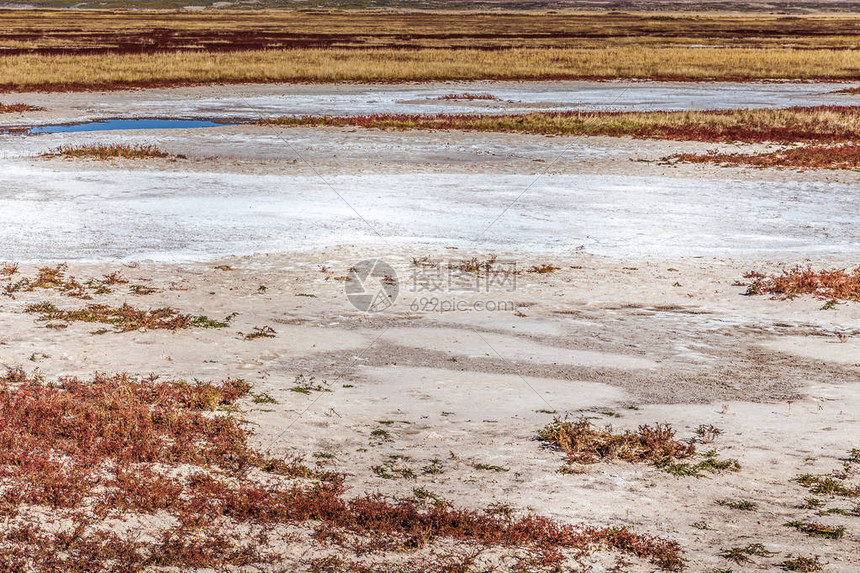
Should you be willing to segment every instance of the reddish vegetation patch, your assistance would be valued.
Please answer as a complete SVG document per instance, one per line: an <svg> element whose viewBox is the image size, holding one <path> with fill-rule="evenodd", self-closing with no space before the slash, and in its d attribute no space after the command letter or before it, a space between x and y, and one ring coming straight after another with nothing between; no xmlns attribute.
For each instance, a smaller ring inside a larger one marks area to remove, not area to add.
<svg viewBox="0 0 860 573"><path fill-rule="evenodd" d="M6 104L0 103L0 113L18 113L32 111L40 111L44 109L44 108L39 107L21 103L10 104Z"/></svg>
<svg viewBox="0 0 860 573"><path fill-rule="evenodd" d="M729 153L722 153L710 152L706 154L678 154L663 159L670 161L717 164L727 166L748 166L764 168L782 167L793 168L860 169L860 145L849 144L834 146L811 146L799 147L772 152L755 154Z"/></svg>
<svg viewBox="0 0 860 573"><path fill-rule="evenodd" d="M231 408L250 388L243 381L229 380L221 384L132 379L125 375L99 376L89 382L66 377L49 384L16 368L0 378L0 509L7 523L0 531L0 567L4 570L79 571L111 570L138 571L148 567L211 568L285 563L284 545L303 543L303 550L322 552L312 562L340 571L379 571L361 560L370 551L376 567L385 551L402 556L447 540L463 542L473 548L490 547L529 554L530 570L557 570L569 555L609 548L646 559L665 569L678 570L682 565L678 544L617 528L565 525L534 514L519 518L488 512L456 509L440 502L428 507L415 500L388 501L376 495L347 499L341 475L309 468L298 461L273 459L251 448L243 422L231 414L216 411ZM421 571L451 571L450 563L425 564ZM298 527L302 534L285 531L284 526Z"/></svg>
<svg viewBox="0 0 860 573"><path fill-rule="evenodd" d="M855 301L860 301L860 266L852 271L840 270L827 270L815 271L810 268L804 269L798 266L784 271L780 274L767 276L757 272L749 272L743 276L753 279L746 293L752 295L771 294L779 298L790 299L807 293L823 299L831 299Z"/></svg>

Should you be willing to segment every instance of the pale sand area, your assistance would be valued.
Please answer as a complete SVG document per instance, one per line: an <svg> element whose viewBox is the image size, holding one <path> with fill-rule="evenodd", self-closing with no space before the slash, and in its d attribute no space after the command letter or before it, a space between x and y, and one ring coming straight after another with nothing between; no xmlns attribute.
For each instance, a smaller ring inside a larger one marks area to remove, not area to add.
<svg viewBox="0 0 860 573"><path fill-rule="evenodd" d="M229 328L94 334L101 325L76 323L59 331L23 312L25 304L49 299L63 308L78 308L85 303L53 292L21 293L0 303L0 363L38 369L47 377L119 371L192 379L246 378L258 393L268 393L277 404L242 403L243 412L255 430L255 445L279 454L328 452L337 456L332 468L345 472L355 493L374 491L400 497L421 486L457 504L476 508L499 502L572 522L617 523L680 541L693 571L704 571L727 564L717 553L729 547L762 542L775 556L754 560L759 565L778 563L789 553L819 554L831 571L856 571L859 518L841 515L818 517L815 510L797 508L809 492L790 480L800 473L828 473L839 468L860 433L860 344L860 308L850 304L825 312L814 299L780 301L743 295L745 288L733 285L750 265L728 260L623 260L591 256L526 258L521 267L552 262L561 269L549 274L521 273L515 292L445 295L469 303L486 300L514 302L516 311L410 311L411 300L427 293L410 292L411 252L333 248L321 252L250 256L203 263L72 264L69 273L82 280L119 269L132 283L155 287L159 292L139 297L122 288L93 302L128 303L147 308L169 305L185 312L219 318L239 312ZM710 447L741 462L742 471L699 478L676 478L654 468L621 463L593 465L581 475L559 474L565 456L534 440L539 429L553 418L552 409L562 416L586 415L619 429L669 421L685 439L701 424L713 424L725 432ZM395 267L403 288L396 304L380 314L361 313L349 304L340 280L352 259L381 256ZM781 525L797 518L847 526L846 536L837 542L809 537ZM382 479L372 468L389 462L400 455L392 467L416 471L415 479ZM306 395L290 391L298 375L313 377L331 391ZM760 504L757 512L743 512L716 505L720 499L750 500ZM244 341L241 334L265 325L274 328L276 338ZM450 261L474 253L421 250L419 254ZM420 469L439 459L444 472L426 476ZM392 441L373 442L370 432L383 427ZM509 468L506 472L476 471L478 463ZM826 506L851 508L850 500L831 499Z"/></svg>

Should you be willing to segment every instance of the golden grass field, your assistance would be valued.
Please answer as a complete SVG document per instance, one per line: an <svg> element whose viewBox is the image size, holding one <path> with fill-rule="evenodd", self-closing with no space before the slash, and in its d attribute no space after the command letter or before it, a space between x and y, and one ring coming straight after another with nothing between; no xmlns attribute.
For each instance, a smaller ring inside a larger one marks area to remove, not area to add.
<svg viewBox="0 0 860 573"><path fill-rule="evenodd" d="M107 89L214 83L319 82L394 82L448 80L617 78L719 80L779 79L854 79L860 77L860 51L732 48L699 50L683 48L651 48L630 47L606 49L513 49L501 51L465 50L352 50L334 49L260 50L236 52L184 52L119 55L110 54L88 55L21 55L2 58L0 89L7 91L85 89Z"/></svg>
<svg viewBox="0 0 860 573"><path fill-rule="evenodd" d="M247 82L396 82L437 80L619 78L714 80L780 79L785 80L850 80L860 78L860 53L855 49L860 27L860 15L792 16L705 14L672 16L648 14L529 14L329 12L240 12L195 14L86 12L69 19L64 11L9 11L0 13L0 88L6 91L95 89Z"/></svg>

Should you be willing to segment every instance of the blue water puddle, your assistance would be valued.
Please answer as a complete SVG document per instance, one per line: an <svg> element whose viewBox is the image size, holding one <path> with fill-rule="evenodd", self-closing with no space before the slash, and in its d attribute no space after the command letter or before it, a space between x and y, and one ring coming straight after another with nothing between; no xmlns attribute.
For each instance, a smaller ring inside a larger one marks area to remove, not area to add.
<svg viewBox="0 0 860 573"><path fill-rule="evenodd" d="M161 129L192 128L215 127L236 125L232 123L222 123L205 120L175 119L116 119L112 120L104 120L72 124L63 124L38 126L27 129L27 134L75 132L108 131L112 130Z"/></svg>

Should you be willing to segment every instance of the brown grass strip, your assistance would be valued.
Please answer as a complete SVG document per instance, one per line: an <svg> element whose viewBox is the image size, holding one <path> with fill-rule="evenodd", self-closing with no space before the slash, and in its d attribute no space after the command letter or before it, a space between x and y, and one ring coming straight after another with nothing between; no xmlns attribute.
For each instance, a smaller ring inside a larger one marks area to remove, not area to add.
<svg viewBox="0 0 860 573"><path fill-rule="evenodd" d="M55 152L43 154L43 157L60 157L68 159L88 159L104 161L114 159L129 159L133 160L163 158L185 158L185 155L174 155L163 151L153 145L92 144L94 145L71 146L71 145L61 147Z"/></svg>
<svg viewBox="0 0 860 573"><path fill-rule="evenodd" d="M580 136L627 136L641 138L719 142L737 141L748 142L809 142L860 141L860 106L815 106L772 109L664 112L541 112L511 115L436 114L432 115L402 114L383 114L345 117L327 116L284 117L264 120L260 122L290 127L311 126L359 127L398 130L458 130Z"/></svg>
<svg viewBox="0 0 860 573"><path fill-rule="evenodd" d="M745 166L763 168L828 169L856 170L860 168L860 145L851 144L836 146L808 146L756 154L710 152L706 154L677 154L664 158L665 161L704 164L714 164L724 166Z"/></svg>

